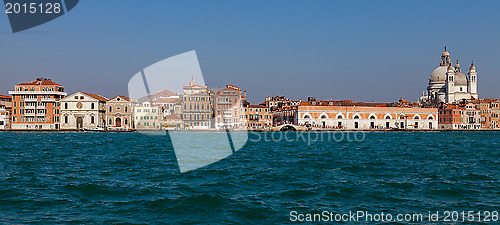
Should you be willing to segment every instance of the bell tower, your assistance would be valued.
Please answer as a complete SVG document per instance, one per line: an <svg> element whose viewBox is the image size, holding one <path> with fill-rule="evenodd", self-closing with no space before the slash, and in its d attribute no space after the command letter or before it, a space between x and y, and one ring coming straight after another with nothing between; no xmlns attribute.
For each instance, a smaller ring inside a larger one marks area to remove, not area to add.
<svg viewBox="0 0 500 225"><path fill-rule="evenodd" d="M469 78L468 86L469 92L473 97L477 99L478 98L477 85L477 74L476 69L472 62L468 72Z"/></svg>
<svg viewBox="0 0 500 225"><path fill-rule="evenodd" d="M447 79L446 80L446 103L453 103L455 100L455 70L451 64L448 67L446 75Z"/></svg>

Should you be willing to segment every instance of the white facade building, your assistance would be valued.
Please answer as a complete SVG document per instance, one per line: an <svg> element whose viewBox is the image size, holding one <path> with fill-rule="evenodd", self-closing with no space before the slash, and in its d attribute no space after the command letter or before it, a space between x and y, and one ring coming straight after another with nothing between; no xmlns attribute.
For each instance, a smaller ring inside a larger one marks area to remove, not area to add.
<svg viewBox="0 0 500 225"><path fill-rule="evenodd" d="M163 114L161 106L155 106L151 104L151 103L147 101L143 103L135 106L134 109L134 117L135 128L138 130L158 130L161 128L162 114Z"/></svg>
<svg viewBox="0 0 500 225"><path fill-rule="evenodd" d="M445 50L442 54L440 64L432 73L429 80L429 85L420 100L424 105L437 105L440 103L455 103L462 100L467 100L478 99L477 82L477 75L476 68L472 62L467 76L463 72L462 74L460 65L457 60L455 67L452 66L450 55L445 46Z"/></svg>
<svg viewBox="0 0 500 225"><path fill-rule="evenodd" d="M10 128L10 122L9 113L6 109L2 108L0 108L0 130L5 130Z"/></svg>
<svg viewBox="0 0 500 225"><path fill-rule="evenodd" d="M108 99L102 96L96 94L92 94L83 92L77 92L60 100L61 112L61 129L76 130L82 129L103 128L105 127L105 104Z"/></svg>

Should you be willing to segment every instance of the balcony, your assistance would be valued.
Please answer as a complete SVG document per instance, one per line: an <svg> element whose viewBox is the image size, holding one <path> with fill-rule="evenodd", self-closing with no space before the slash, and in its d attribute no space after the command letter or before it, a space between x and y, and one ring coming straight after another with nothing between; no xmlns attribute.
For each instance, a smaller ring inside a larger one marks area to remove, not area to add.
<svg viewBox="0 0 500 225"><path fill-rule="evenodd" d="M55 99L53 98L42 98L41 101L44 102L55 102Z"/></svg>
<svg viewBox="0 0 500 225"><path fill-rule="evenodd" d="M40 116L45 116L47 114L43 113L36 113L37 116L42 117Z"/></svg>
<svg viewBox="0 0 500 225"><path fill-rule="evenodd" d="M47 107L43 106L36 106L36 109L45 109Z"/></svg>
<svg viewBox="0 0 500 225"><path fill-rule="evenodd" d="M37 98L25 98L24 101L27 102L37 102L38 101Z"/></svg>
<svg viewBox="0 0 500 225"><path fill-rule="evenodd" d="M23 108L28 109L35 109L38 107L34 106L26 106Z"/></svg>
<svg viewBox="0 0 500 225"><path fill-rule="evenodd" d="M56 95L67 96L67 93L63 92L55 91L9 91L9 94L12 95L18 95L22 94L31 95Z"/></svg>
<svg viewBox="0 0 500 225"><path fill-rule="evenodd" d="M25 116L29 117L33 117L37 115L34 113L25 113Z"/></svg>

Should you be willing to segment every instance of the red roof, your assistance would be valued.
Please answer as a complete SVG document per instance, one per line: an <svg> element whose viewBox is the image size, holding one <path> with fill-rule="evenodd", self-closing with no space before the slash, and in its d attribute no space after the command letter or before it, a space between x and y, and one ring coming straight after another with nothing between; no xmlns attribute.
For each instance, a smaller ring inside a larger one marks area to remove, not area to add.
<svg viewBox="0 0 500 225"><path fill-rule="evenodd" d="M50 85L61 86L62 88L62 85L60 85L54 82L50 79L42 78L37 78L37 80L33 81L32 81L29 83L21 83L17 85Z"/></svg>
<svg viewBox="0 0 500 225"><path fill-rule="evenodd" d="M7 98L11 99L13 97L5 95L0 95L0 98L4 98L3 99Z"/></svg>
<svg viewBox="0 0 500 225"><path fill-rule="evenodd" d="M155 103L175 103L180 102L180 98L160 98L153 101Z"/></svg>
<svg viewBox="0 0 500 225"><path fill-rule="evenodd" d="M119 97L125 100L130 101L131 101L131 99L127 97L119 95L111 99L114 99Z"/></svg>
<svg viewBox="0 0 500 225"><path fill-rule="evenodd" d="M248 105L247 108L268 108L266 106L260 105Z"/></svg>
<svg viewBox="0 0 500 225"><path fill-rule="evenodd" d="M80 92L87 95L100 101L108 101L109 99L100 95L96 94L87 93L85 92Z"/></svg>
<svg viewBox="0 0 500 225"><path fill-rule="evenodd" d="M175 119L179 120L181 118L179 116L175 115L166 115L165 118L165 120L171 120Z"/></svg>

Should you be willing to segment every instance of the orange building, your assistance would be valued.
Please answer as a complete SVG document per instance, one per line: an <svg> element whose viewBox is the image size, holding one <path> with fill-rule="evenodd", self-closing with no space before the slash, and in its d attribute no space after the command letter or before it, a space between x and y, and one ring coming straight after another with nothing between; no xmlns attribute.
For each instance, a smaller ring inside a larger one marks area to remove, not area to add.
<svg viewBox="0 0 500 225"><path fill-rule="evenodd" d="M454 104L446 106L445 108L439 109L439 125L441 129L460 130L476 130L482 128L481 123L480 115L480 111L474 103L469 103L465 105L456 105Z"/></svg>
<svg viewBox="0 0 500 225"><path fill-rule="evenodd" d="M63 98L68 94L64 92L64 87L46 78L37 78L36 80L28 83L22 83L15 85L15 90L8 93L12 95L12 115L11 128L17 130L49 130L60 129L60 105L59 100Z"/></svg>
<svg viewBox="0 0 500 225"><path fill-rule="evenodd" d="M498 115L499 115L499 101L490 99L485 99L481 100L476 100L470 101L480 110L481 120L480 118L481 125L483 129L495 129L499 128L499 121L500 119Z"/></svg>
<svg viewBox="0 0 500 225"><path fill-rule="evenodd" d="M245 108L245 118L247 125L248 128L253 129L263 128L272 126L272 115L268 107L264 105L247 105Z"/></svg>

